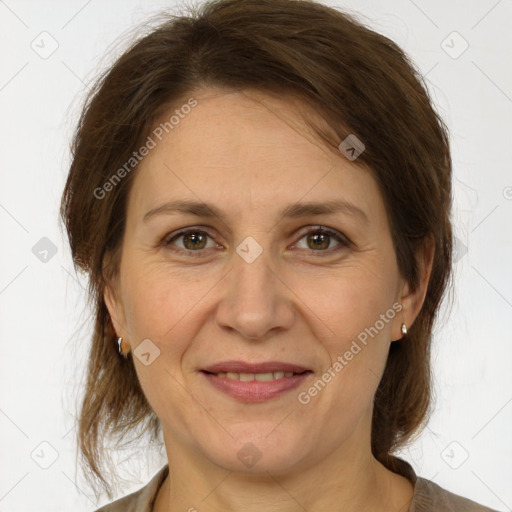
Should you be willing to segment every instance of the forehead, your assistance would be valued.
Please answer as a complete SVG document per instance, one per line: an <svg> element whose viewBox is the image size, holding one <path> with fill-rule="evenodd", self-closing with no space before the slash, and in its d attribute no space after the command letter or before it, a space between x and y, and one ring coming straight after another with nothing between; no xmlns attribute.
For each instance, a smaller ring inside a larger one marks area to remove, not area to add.
<svg viewBox="0 0 512 512"><path fill-rule="evenodd" d="M314 158L318 161L323 158L324 163L328 164L333 158L318 138L305 124L302 115L308 115L306 106L297 99L291 96L285 100L257 91L231 91L211 88L199 91L194 96L198 104L169 132L163 135L163 139L151 156L157 153L159 157L168 158L174 153L193 161L198 161L209 167L223 166L227 168L237 164L244 164L244 168L251 166L252 170L267 163L274 163L292 156ZM179 105L186 103L184 98L171 111L180 109ZM170 117L168 112L160 119L164 122ZM315 112L309 112L310 118ZM318 123L322 120L316 116Z"/></svg>
<svg viewBox="0 0 512 512"><path fill-rule="evenodd" d="M156 145L138 166L130 198L131 210L146 211L166 201L183 198L232 206L234 214L242 214L248 207L265 211L305 199L311 201L325 199L346 198L368 212L379 209L379 192L371 173L347 160L343 155L333 153L304 122L304 115L316 115L292 96L285 100L254 91L236 92L216 89L205 89L185 97L182 103L178 102L163 115L157 126L161 126L192 96L198 102L194 108L182 110L178 122L162 134L161 141L154 137Z"/></svg>

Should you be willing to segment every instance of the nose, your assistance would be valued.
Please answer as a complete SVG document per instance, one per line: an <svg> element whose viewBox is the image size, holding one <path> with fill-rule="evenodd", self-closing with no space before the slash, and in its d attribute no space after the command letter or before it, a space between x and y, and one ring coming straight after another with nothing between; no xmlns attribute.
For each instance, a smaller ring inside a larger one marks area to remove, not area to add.
<svg viewBox="0 0 512 512"><path fill-rule="evenodd" d="M224 289L220 302L216 310L216 322L222 329L237 333L240 337L250 340L265 340L279 331L290 329L293 323L295 315L292 300L293 294L276 271L271 268L270 251L265 249L256 260L249 262L234 253L232 268L225 278Z"/></svg>

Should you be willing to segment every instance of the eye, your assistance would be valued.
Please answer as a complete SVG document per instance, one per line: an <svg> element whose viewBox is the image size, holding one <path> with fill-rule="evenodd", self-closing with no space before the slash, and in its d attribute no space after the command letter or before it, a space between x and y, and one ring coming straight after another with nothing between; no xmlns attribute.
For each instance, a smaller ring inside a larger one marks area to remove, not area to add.
<svg viewBox="0 0 512 512"><path fill-rule="evenodd" d="M309 230L301 238L297 244L304 239L306 240L306 245L305 249L315 252L326 253L330 254L349 246L350 242L340 233L334 230L320 226ZM330 247L333 239L339 242L334 248ZM325 254L318 254L319 256L323 256Z"/></svg>
<svg viewBox="0 0 512 512"><path fill-rule="evenodd" d="M204 250L214 248L223 248L220 245L215 243L212 236L208 232L194 228L190 228L168 236L162 240L161 245L171 250L197 256L201 256ZM348 247L350 245L350 241L337 231L322 226L318 226L305 232L296 244L297 246L301 240L306 239L306 245L305 249L313 252L330 254ZM331 246L332 239L338 241L338 245L333 248ZM211 238L211 243L208 247L208 238ZM181 238L181 246L177 243ZM305 247L299 247L301 250ZM325 254L316 254L322 256Z"/></svg>
<svg viewBox="0 0 512 512"><path fill-rule="evenodd" d="M166 237L162 242L163 245L173 250L177 250L169 246L177 245L173 242L182 238L182 247L178 246L178 250L184 251L189 254L195 252L199 253L204 249L208 249L216 246L215 242L208 247L206 245L207 238L212 238L207 232L196 229L188 229L180 232L171 237Z"/></svg>

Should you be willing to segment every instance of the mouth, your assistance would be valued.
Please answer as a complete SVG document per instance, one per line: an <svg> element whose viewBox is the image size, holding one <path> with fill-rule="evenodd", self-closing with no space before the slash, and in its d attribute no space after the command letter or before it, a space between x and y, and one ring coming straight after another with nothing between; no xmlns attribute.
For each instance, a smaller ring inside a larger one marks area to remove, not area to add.
<svg viewBox="0 0 512 512"><path fill-rule="evenodd" d="M210 366L199 371L215 389L241 402L263 402L282 395L296 388L301 384L311 375L313 375L313 371L305 367L293 364L280 362L269 362L254 364L237 361L229 361Z"/></svg>
<svg viewBox="0 0 512 512"><path fill-rule="evenodd" d="M228 372L209 372L203 370L204 373L215 376L219 378L225 378L231 380L246 382L256 381L261 382L269 382L269 381L292 377L295 375L303 375L301 374L311 372L308 370L301 372L289 372L281 371L261 373L250 373Z"/></svg>

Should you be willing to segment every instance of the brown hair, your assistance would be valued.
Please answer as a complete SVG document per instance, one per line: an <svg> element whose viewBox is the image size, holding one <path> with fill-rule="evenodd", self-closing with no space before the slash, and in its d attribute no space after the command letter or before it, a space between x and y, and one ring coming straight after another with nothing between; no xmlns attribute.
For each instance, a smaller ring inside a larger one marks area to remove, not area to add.
<svg viewBox="0 0 512 512"><path fill-rule="evenodd" d="M89 299L94 308L95 322L87 371L87 382L80 412L78 438L82 466L93 485L100 483L111 497L111 492L103 473L105 438L121 438L139 428L154 440L161 434L159 421L141 390L131 357L126 362L118 355L112 323L102 296L107 282L117 272L125 222L127 199L136 169L126 175L102 200L95 193L130 157L163 112L189 92L203 86L250 89L297 96L314 107L333 132L315 128L327 147L334 148L353 132L367 147L354 163L371 169L386 204L399 271L414 289L418 284L417 250L429 235L436 241L433 266L423 307L403 341L392 343L385 371L374 399L371 445L373 455L390 470L407 476L407 470L391 452L404 445L423 427L430 413L431 391L430 345L434 321L451 274L452 253L451 206L451 160L446 126L433 108L423 78L400 48L392 41L338 10L307 0L221 0L207 3L185 15L165 15L164 21L138 40L98 79L88 95L72 143L72 161L61 204L61 215L68 233L74 264L89 274Z"/></svg>

